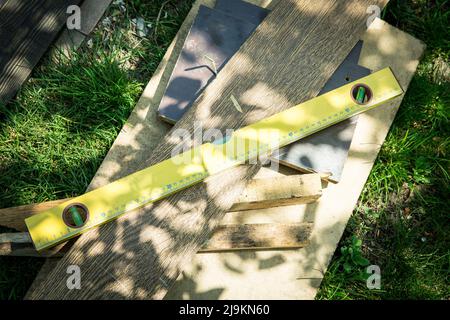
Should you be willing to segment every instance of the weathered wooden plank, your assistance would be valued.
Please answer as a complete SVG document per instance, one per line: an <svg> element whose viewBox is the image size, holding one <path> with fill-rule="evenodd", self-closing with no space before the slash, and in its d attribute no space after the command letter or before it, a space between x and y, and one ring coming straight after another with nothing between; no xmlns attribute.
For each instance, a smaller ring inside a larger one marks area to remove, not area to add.
<svg viewBox="0 0 450 320"><path fill-rule="evenodd" d="M36 251L32 243L32 241L28 233L24 232L19 233L10 233L0 234L0 256L14 256L43 257L41 258L56 256L62 256L63 252L59 246L50 250L40 253Z"/></svg>
<svg viewBox="0 0 450 320"><path fill-rule="evenodd" d="M227 225L221 226L214 230L212 237L206 242L198 252L216 252L227 251L250 250L294 249L306 246L308 243L312 228L312 223L303 223L299 224L257 224Z"/></svg>
<svg viewBox="0 0 450 320"><path fill-rule="evenodd" d="M250 250L261 250L292 249L305 247L308 243L312 228L312 223L302 223L300 224L256 224L234 225L227 225L219 226L214 232L211 238L200 248L199 253ZM0 234L0 256L10 256L47 257L62 257L68 248L60 246L40 252L36 252L28 233L14 233Z"/></svg>
<svg viewBox="0 0 450 320"><path fill-rule="evenodd" d="M301 172L325 172L330 174L329 181L337 183L340 179L345 162L347 158L354 131L356 127L358 116L356 116L334 125L322 131L280 149L278 153L273 155L271 159ZM359 41L349 54L334 73L320 92L319 95L323 94L351 82L366 76L370 75L370 70L358 65L359 58L362 47L362 41Z"/></svg>
<svg viewBox="0 0 450 320"><path fill-rule="evenodd" d="M63 199L61 200L57 200L40 203L25 205L9 208L0 209L0 226L2 226L17 230L18 231L27 231L27 228L25 224L24 219L33 215L44 211L54 207L69 199Z"/></svg>
<svg viewBox="0 0 450 320"><path fill-rule="evenodd" d="M81 15L81 26L80 30L70 30L65 28L56 42L55 47L62 51L66 53L71 50L78 48L88 35L92 32L99 21L112 2L112 0L84 0L80 7Z"/></svg>
<svg viewBox="0 0 450 320"><path fill-rule="evenodd" d="M259 169L258 165L238 167L210 178L203 183L176 194L164 200L128 214L115 221L81 236L72 248L48 275L44 282L28 296L34 299L79 299L114 298L161 299L175 281L184 262L189 261L208 237L249 181ZM371 1L317 1L313 4L305 0L286 0L279 3L236 54L174 129L183 128L192 133L194 121L202 120L203 128L235 129L266 117L315 96L360 37L365 29L367 7L372 4L385 5L385 0ZM67 265L78 264L84 271L84 290L68 290L65 284ZM174 144L172 137L168 135L141 166L148 166L170 157ZM245 112L241 113L230 106L229 95L237 97Z"/></svg>
<svg viewBox="0 0 450 320"><path fill-rule="evenodd" d="M66 21L66 10L69 5L78 5L82 0L62 0L54 1L48 0L44 1L40 0L8 0L1 6L0 14L0 104L5 104L15 95L21 86L28 78L32 70L41 58L64 25Z"/></svg>

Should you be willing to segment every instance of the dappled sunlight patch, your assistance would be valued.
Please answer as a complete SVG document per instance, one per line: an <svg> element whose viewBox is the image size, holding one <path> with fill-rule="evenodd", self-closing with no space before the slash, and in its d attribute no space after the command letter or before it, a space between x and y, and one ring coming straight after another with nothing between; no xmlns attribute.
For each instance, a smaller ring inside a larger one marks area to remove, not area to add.
<svg viewBox="0 0 450 320"><path fill-rule="evenodd" d="M261 82L258 82L249 89L244 92L239 98L239 102L243 104L245 109L245 105L256 107L246 118L247 123L251 123L255 122L260 119L260 115L268 110L280 105L285 106L290 104L285 95L279 93L275 90L270 87L265 83Z"/></svg>
<svg viewBox="0 0 450 320"><path fill-rule="evenodd" d="M159 252L166 250L167 248L171 248L175 246L175 240L169 232L158 226L146 225L148 226L143 227L140 233L139 239L140 243L147 243L151 244L153 248Z"/></svg>

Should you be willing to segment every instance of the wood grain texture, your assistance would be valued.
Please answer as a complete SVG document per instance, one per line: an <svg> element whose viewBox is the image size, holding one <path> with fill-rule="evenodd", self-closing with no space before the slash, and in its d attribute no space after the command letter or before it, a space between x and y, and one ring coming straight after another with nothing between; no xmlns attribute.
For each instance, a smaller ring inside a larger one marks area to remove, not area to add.
<svg viewBox="0 0 450 320"><path fill-rule="evenodd" d="M210 82L214 79L215 73L219 72L229 59L241 46L261 21L254 23L241 19L219 10L211 9L205 6L201 6L180 54L163 98L160 103L158 111L161 119L173 124L177 122ZM209 61L205 57L213 60Z"/></svg>
<svg viewBox="0 0 450 320"><path fill-rule="evenodd" d="M183 267L183 272L164 299L313 299L354 206L380 146L389 127L401 99L390 105L382 107L380 111L372 112L362 115L355 142L351 146L349 158L345 167L343 179L340 184L324 190L324 194L319 201L312 204L247 211L243 215L239 213L227 213L221 223L233 224L278 223L309 221L314 222L314 226L310 244L306 247L294 250L287 250L228 252L197 254ZM131 117L119 135L92 182L90 188L103 185L136 170L141 160L149 156L159 140L170 129L157 119L156 110L183 42L183 37L189 29L189 14L173 43L169 48L158 69L146 87L145 91L132 113ZM380 20L376 19L363 36L365 43L360 63L374 71L390 65L406 91L424 48L422 42ZM263 167L254 178L266 178L298 173L283 166L278 173ZM38 287L47 274L54 268L59 258L47 259L33 285ZM267 0L251 0L258 5L267 4ZM208 2L210 0L200 0L196 4Z"/></svg>
<svg viewBox="0 0 450 320"><path fill-rule="evenodd" d="M249 182L244 190L237 200L228 211L228 212L260 209L294 205L309 203L313 202L320 198L322 191L320 175L316 174L306 174L304 175L297 175L266 179L254 179Z"/></svg>
<svg viewBox="0 0 450 320"><path fill-rule="evenodd" d="M69 199L63 199L61 200L57 200L40 203L19 206L15 207L0 209L0 226L2 226L17 230L18 231L28 231L24 219L25 219L31 216L52 208L68 200Z"/></svg>
<svg viewBox="0 0 450 320"><path fill-rule="evenodd" d="M319 174L307 174L303 175L296 175L284 177L261 179L252 179L237 200L235 204L230 208L229 212L259 209L308 203L315 201L321 196L322 192L321 179ZM0 226L8 227L20 231L28 231L24 219L52 208L70 200L70 198L9 208L0 209Z"/></svg>
<svg viewBox="0 0 450 320"><path fill-rule="evenodd" d="M5 104L15 95L21 86L28 78L32 70L47 50L50 44L56 37L66 21L66 10L69 5L78 5L82 0L60 0L56 1L48 0L44 1L40 0L8 0L1 6L0 14L0 104Z"/></svg>
<svg viewBox="0 0 450 320"><path fill-rule="evenodd" d="M250 250L260 250L291 249L303 247L307 244L312 227L312 223L302 223L298 224L255 224L233 225L223 225L214 230L212 237L203 244L198 253L231 251ZM17 256L40 257L62 257L68 248L60 246L39 252L35 250L28 233L9 233L7 234L0 234L0 256Z"/></svg>
<svg viewBox="0 0 450 320"><path fill-rule="evenodd" d="M87 189L89 191L107 184L141 169L142 162L150 156L151 152L170 129L169 125L157 118L157 106L163 97L166 86L176 62L181 49L200 4L207 5L211 8L214 4L214 0L196 1L185 19L154 74L146 86L132 113L106 156ZM26 298L33 296L33 292L44 283L50 271L54 269L60 258L51 258L46 261L28 290ZM70 247L72 243L68 243L66 247Z"/></svg>
<svg viewBox="0 0 450 320"><path fill-rule="evenodd" d="M0 234L0 256L7 256L40 257L44 258L47 257L58 256L62 256L63 252L59 246L47 251L40 253L36 251L32 243L32 241L28 233L23 232L21 233L10 233Z"/></svg>
<svg viewBox="0 0 450 320"><path fill-rule="evenodd" d="M215 230L213 235L204 245L199 251L200 253L205 252L218 252L227 251L250 250L292 249L307 246L312 228L312 223L302 223L300 224L255 224L231 225L221 226Z"/></svg>
<svg viewBox="0 0 450 320"><path fill-rule="evenodd" d="M191 259L218 224L225 213L239 196L246 184L259 169L258 165L238 167L208 179L203 183L136 211L81 236L72 248L49 274L42 284L27 296L33 299L162 299L177 277L181 266ZM192 133L194 120L201 120L204 128L237 129L311 98L316 95L365 30L367 6L373 4L384 5L387 1L326 1L286 0L279 3L225 67L185 116L173 129L183 128ZM84 290L69 291L65 284L67 265L78 264L83 271ZM170 157L174 145L172 137L166 136L143 166L148 166ZM238 98L244 112L240 113L231 106L228 98L232 94Z"/></svg>

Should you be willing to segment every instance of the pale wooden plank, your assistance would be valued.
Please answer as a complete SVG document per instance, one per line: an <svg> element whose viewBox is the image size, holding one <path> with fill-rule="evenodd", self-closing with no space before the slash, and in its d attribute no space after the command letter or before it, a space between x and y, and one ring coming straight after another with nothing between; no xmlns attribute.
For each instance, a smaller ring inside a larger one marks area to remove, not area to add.
<svg viewBox="0 0 450 320"><path fill-rule="evenodd" d="M57 200L40 203L18 206L19 207L6 208L0 209L0 226L2 226L17 230L18 231L27 231L24 219L25 219L31 216L52 208L64 202L69 199L60 199L62 200Z"/></svg>

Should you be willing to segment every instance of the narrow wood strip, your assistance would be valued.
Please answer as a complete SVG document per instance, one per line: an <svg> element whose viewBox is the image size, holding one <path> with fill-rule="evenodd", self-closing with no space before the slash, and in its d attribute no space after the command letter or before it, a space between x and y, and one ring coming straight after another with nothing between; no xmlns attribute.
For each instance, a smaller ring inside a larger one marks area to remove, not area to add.
<svg viewBox="0 0 450 320"><path fill-rule="evenodd" d="M230 209L229 212L268 208L275 207L294 205L309 203L316 201L322 195L322 189L320 175L316 174L307 174L305 175L300 175L286 176L277 178L265 179L254 179L249 182L243 192L239 197L236 202Z"/></svg>
<svg viewBox="0 0 450 320"><path fill-rule="evenodd" d="M241 211L302 204L314 202L322 195L321 176L317 174L306 174L304 175L295 175L276 178L264 179L255 179L251 181L234 205L230 208L229 212ZM0 209L0 225L14 229L18 231L28 231L24 221L27 217L43 212L71 199L69 198L52 201L9 208Z"/></svg>
<svg viewBox="0 0 450 320"><path fill-rule="evenodd" d="M309 242L309 238L312 228L312 223L301 223L299 224L256 224L234 225L226 225L218 227L214 232L213 236L204 245L198 252L215 252L228 251L247 250L292 249L306 246Z"/></svg>
<svg viewBox="0 0 450 320"><path fill-rule="evenodd" d="M69 199L63 199L34 204L24 205L15 207L0 209L0 226L2 226L14 229L18 231L28 231L24 221L23 220L31 216L52 208L68 200Z"/></svg>
<svg viewBox="0 0 450 320"><path fill-rule="evenodd" d="M199 253L214 252L249 250L295 249L306 246L309 242L309 238L312 228L312 223L300 223L298 224L256 224L234 225L224 225L219 227L215 230L211 239L207 241L199 251ZM39 252L34 248L28 233L9 233L5 234L0 234L0 256L7 256L48 257L62 257L68 248L60 245L59 247Z"/></svg>

